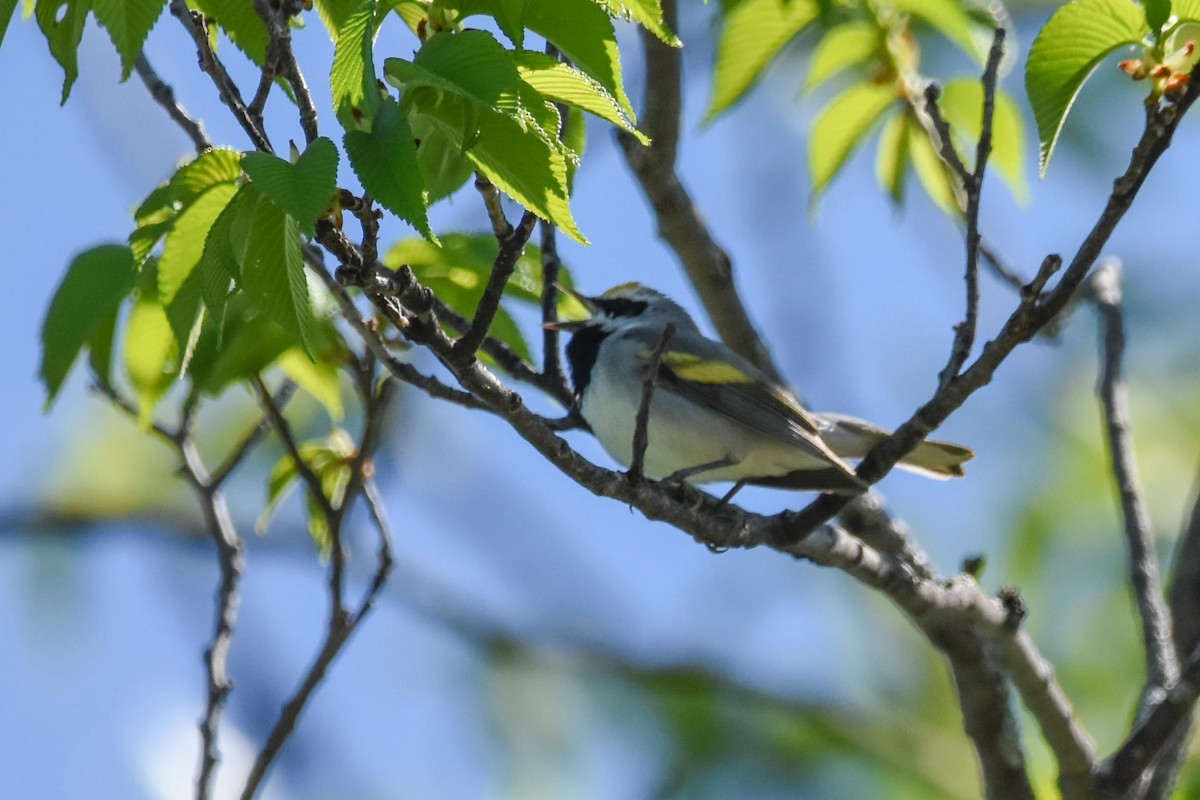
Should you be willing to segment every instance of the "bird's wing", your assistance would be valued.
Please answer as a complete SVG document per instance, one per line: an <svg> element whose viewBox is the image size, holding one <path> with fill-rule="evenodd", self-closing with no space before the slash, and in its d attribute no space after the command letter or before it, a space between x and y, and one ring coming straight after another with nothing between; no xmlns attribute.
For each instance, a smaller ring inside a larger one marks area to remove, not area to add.
<svg viewBox="0 0 1200 800"><path fill-rule="evenodd" d="M658 373L656 389L674 393L764 435L804 446L816 453L838 459L819 439L816 420L786 391L755 366L712 341L698 337L688 337L685 341L673 340L663 356ZM641 354L648 362L655 348L647 340Z"/></svg>

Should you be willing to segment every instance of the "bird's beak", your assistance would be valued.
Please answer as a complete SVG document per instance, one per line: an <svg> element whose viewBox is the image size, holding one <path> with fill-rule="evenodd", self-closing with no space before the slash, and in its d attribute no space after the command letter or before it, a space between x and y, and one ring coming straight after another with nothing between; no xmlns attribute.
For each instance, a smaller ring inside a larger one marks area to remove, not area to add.
<svg viewBox="0 0 1200 800"><path fill-rule="evenodd" d="M591 320L575 320L573 321L561 320L559 321L544 323L540 326L544 329L559 332L572 332L580 329L588 325Z"/></svg>

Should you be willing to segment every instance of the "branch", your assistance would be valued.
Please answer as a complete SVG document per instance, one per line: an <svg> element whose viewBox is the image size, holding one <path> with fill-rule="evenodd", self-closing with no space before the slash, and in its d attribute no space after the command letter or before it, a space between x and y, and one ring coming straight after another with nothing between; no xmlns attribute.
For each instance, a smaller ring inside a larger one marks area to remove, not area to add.
<svg viewBox="0 0 1200 800"><path fill-rule="evenodd" d="M209 75L217 89L221 100L229 107L235 118L258 150L270 153L274 151L262 127L254 122L249 113L238 89L213 50L208 37L207 26L201 13L188 8L183 0L170 0L170 11L183 25L197 47L200 69Z"/></svg>
<svg viewBox="0 0 1200 800"><path fill-rule="evenodd" d="M716 242L676 172L675 165L679 134L681 101L681 55L679 50L661 42L650 32L642 30L642 38L646 62L645 93L643 103L644 130L652 140L651 146L644 146L628 133L618 132L617 137L629 166L653 209L660 236L676 254L706 309L721 339L734 350L754 363L777 381L782 382L782 378L743 305L734 284L731 258ZM677 0L664 0L662 7L664 23L673 30L677 28Z"/></svg>
<svg viewBox="0 0 1200 800"><path fill-rule="evenodd" d="M553 224L543 220L540 224L541 240L542 280L541 307L543 328L543 361L542 374L548 379L565 386L567 382L560 355L558 330L546 325L557 321L558 285L561 263L557 250L556 229Z"/></svg>
<svg viewBox="0 0 1200 800"><path fill-rule="evenodd" d="M1125 345L1121 295L1119 262L1109 261L1100 266L1091 277L1096 305L1101 317L1103 365L1100 388L1113 473L1119 494L1129 555L1130 579L1141 620L1147 673L1141 702L1142 708L1175 683L1178 675L1178 660L1171 637L1171 615L1165 603L1149 516L1143 500L1134 455L1128 396L1122 373L1122 362Z"/></svg>
<svg viewBox="0 0 1200 800"><path fill-rule="evenodd" d="M635 429L632 444L632 458L628 473L630 479L637 481L643 477L643 466L648 443L648 426L652 400L662 360L676 331L675 323L667 323L659 341L648 362L646 375L643 384L639 407L635 419Z"/></svg>
<svg viewBox="0 0 1200 800"><path fill-rule="evenodd" d="M255 9L265 24L270 38L267 62L264 66L264 77L269 67L271 72L277 71L290 83L299 111L299 123L305 135L306 144L310 144L319 137L317 112L311 95L292 48L289 20L304 6L294 0L277 0L277 7L273 9L270 0L254 0ZM259 93L263 93L260 85Z"/></svg>
<svg viewBox="0 0 1200 800"><path fill-rule="evenodd" d="M148 61L144 53L139 53L135 63L135 69L154 100L167 111L168 115L175 121L189 138L198 154L214 148L204 129L202 123L190 116L186 110L176 100L173 88L161 79Z"/></svg>
<svg viewBox="0 0 1200 800"><path fill-rule="evenodd" d="M980 136L977 143L974 171L969 174L956 154L948 127L942 118L936 102L938 94L936 83L926 88L926 108L938 130L941 141L943 158L949 157L951 167L962 179L966 195L966 266L965 270L966 310L964 320L957 325L949 359L939 376L939 386L943 387L955 376L959 374L971 353L977 335L979 296L978 277L981 239L979 228L980 203L987 162L991 152L992 130L997 74L1004 50L1005 28L996 27L982 80L984 98Z"/></svg>
<svg viewBox="0 0 1200 800"><path fill-rule="evenodd" d="M236 468L242 463L247 455L260 441L271 426L270 419L264 414L254 426L247 431L222 462L212 473L210 483L216 486L222 485ZM296 387L290 380L283 383L274 398L274 404L282 410L288 403Z"/></svg>

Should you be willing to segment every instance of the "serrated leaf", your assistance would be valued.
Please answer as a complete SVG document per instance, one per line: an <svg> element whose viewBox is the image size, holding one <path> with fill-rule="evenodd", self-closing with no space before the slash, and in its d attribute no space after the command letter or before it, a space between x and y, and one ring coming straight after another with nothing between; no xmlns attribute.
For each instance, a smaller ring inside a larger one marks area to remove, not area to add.
<svg viewBox="0 0 1200 800"><path fill-rule="evenodd" d="M291 348L283 353L278 362L279 368L302 389L319 402L326 410L333 421L340 422L343 416L343 409L339 371L333 364L312 361L303 351L297 348Z"/></svg>
<svg viewBox="0 0 1200 800"><path fill-rule="evenodd" d="M813 124L809 140L808 159L813 199L818 196L842 167L856 146L862 142L884 111L897 101L896 89L893 85L864 82L850 86L821 109Z"/></svg>
<svg viewBox="0 0 1200 800"><path fill-rule="evenodd" d="M199 10L207 17L216 21L233 43L257 65L262 66L265 59L269 38L265 23L255 10L254 3L250 0L189 0L189 5Z"/></svg>
<svg viewBox="0 0 1200 800"><path fill-rule="evenodd" d="M919 180L927 194L937 207L949 217L960 218L963 210L959 202L958 196L949 177L946 166L932 144L926 131L912 115L905 113L905 118L908 131L906 136L909 146L908 152Z"/></svg>
<svg viewBox="0 0 1200 800"><path fill-rule="evenodd" d="M503 191L542 218L550 221L578 242L587 243L572 218L567 197L565 156L560 148L553 147L537 136L522 129L518 123L505 115L481 109L476 116L478 136L472 143L463 132L460 121L463 117L462 104L468 102L448 95L440 103L416 108L442 124L445 130L459 141L460 146L466 148L466 156L483 174Z"/></svg>
<svg viewBox="0 0 1200 800"><path fill-rule="evenodd" d="M200 260L208 234L214 223L239 189L236 185L231 182L214 186L198 198L177 217L166 239L163 251L158 261L158 293L164 304L169 305L183 284L191 274Z"/></svg>
<svg viewBox="0 0 1200 800"><path fill-rule="evenodd" d="M463 154L457 140L438 123L423 115L417 113L409 120L415 141L419 142L416 149L417 160L427 189L427 201L430 205L454 193L468 181L474 172L474 166Z"/></svg>
<svg viewBox="0 0 1200 800"><path fill-rule="evenodd" d="M2 45L7 28L15 11L18 0L0 0L0 45Z"/></svg>
<svg viewBox="0 0 1200 800"><path fill-rule="evenodd" d="M132 72L135 62L149 33L166 5L166 0L92 0L94 13L97 20L108 32L121 58L122 64L122 81L126 80Z"/></svg>
<svg viewBox="0 0 1200 800"><path fill-rule="evenodd" d="M864 22L853 21L834 26L829 29L814 49L809 65L804 91L810 92L835 75L850 67L872 58L881 45L880 32L877 26Z"/></svg>
<svg viewBox="0 0 1200 800"><path fill-rule="evenodd" d="M548 98L591 113L634 135L644 145L649 145L649 139L635 127L625 115L616 101L599 82L553 57L530 51L519 51L511 54L522 79L539 93Z"/></svg>
<svg viewBox="0 0 1200 800"><path fill-rule="evenodd" d="M186 353L192 336L203 293L204 278L196 269L201 259L210 229L238 190L233 182L217 184L199 197L180 214L166 239L162 253L157 262L158 293L160 301L167 310L167 315L181 351Z"/></svg>
<svg viewBox="0 0 1200 800"><path fill-rule="evenodd" d="M876 161L876 177L881 187L887 192L894 205L900 205L903 199L903 180L906 170L908 155L908 144L907 140L908 130L904 113L899 113L888 118L883 127L879 140Z"/></svg>
<svg viewBox="0 0 1200 800"><path fill-rule="evenodd" d="M34 14L38 25L47 39L51 54L64 70L64 81L60 103L65 104L74 83L78 76L78 64L77 53L92 0L37 0Z"/></svg>
<svg viewBox="0 0 1200 800"><path fill-rule="evenodd" d="M312 340L312 315L301 249L302 245L298 223L267 197L259 195L252 209L247 209L249 229L245 237L239 283L253 302L286 331L294 336L307 350ZM231 243L235 253L239 252L238 220L231 227Z"/></svg>
<svg viewBox="0 0 1200 800"><path fill-rule="evenodd" d="M1127 0L1076 0L1056 10L1034 42L1026 66L1025 83L1037 124L1040 148L1039 175L1044 176L1069 110L1083 84L1101 61L1118 48L1141 42L1148 33L1141 7Z"/></svg>
<svg viewBox="0 0 1200 800"><path fill-rule="evenodd" d="M235 220L243 219L247 211L252 211L257 199L257 190L248 184L240 187L212 224L205 238L201 257L195 269L200 283L201 295L206 306L220 323L223 319L223 314L230 287L231 281L240 278L241 270L239 252L244 251L244 243L238 252L234 250L231 238ZM218 325L218 333L223 329Z"/></svg>
<svg viewBox="0 0 1200 800"><path fill-rule="evenodd" d="M333 142L323 136L312 142L294 164L266 153L248 152L242 156L242 166L256 187L297 222L301 231L311 237L317 218L329 207L334 194L338 161L338 152Z"/></svg>
<svg viewBox="0 0 1200 800"><path fill-rule="evenodd" d="M630 120L636 120L636 115L623 86L622 70L614 27L608 15L591 0L527 0L523 21L525 26L550 41L571 60L574 66L597 80L616 100L622 110Z"/></svg>
<svg viewBox="0 0 1200 800"><path fill-rule="evenodd" d="M418 163L417 149L413 132L408 121L395 101L389 98L380 105L370 132L356 130L346 131L344 144L351 166L365 189L384 207L407 222L428 239L437 242L428 220L423 173Z"/></svg>
<svg viewBox="0 0 1200 800"><path fill-rule="evenodd" d="M115 337L115 331L119 313L119 309L115 309L97 327L88 340L88 361L92 372L93 378L100 387L111 387L111 376L112 354Z"/></svg>
<svg viewBox="0 0 1200 800"><path fill-rule="evenodd" d="M676 35L667 26L664 21L661 0L597 0L613 16L632 18L644 28L652 33L663 42L673 47L682 47L682 43Z"/></svg>
<svg viewBox="0 0 1200 800"><path fill-rule="evenodd" d="M765 68L784 46L818 17L821 6L814 0L742 0L733 4L726 0L718 43L712 93L705 120L710 121L729 108L740 99L759 77Z"/></svg>
<svg viewBox="0 0 1200 800"><path fill-rule="evenodd" d="M168 183L171 199L181 204L185 205L215 184L238 180L242 176L241 153L231 148L223 147L206 151L180 168Z"/></svg>
<svg viewBox="0 0 1200 800"><path fill-rule="evenodd" d="M339 120L347 131L359 127L359 119L371 120L379 104L379 92L375 84L376 78L373 57L373 44L379 28L376 3L369 0L360 4L345 20L336 39L335 54L330 76L333 104Z"/></svg>
<svg viewBox="0 0 1200 800"><path fill-rule="evenodd" d="M130 248L110 243L82 252L72 260L50 303L41 331L42 355L40 374L47 391L45 406L49 408L80 351L114 314L134 287L136 268Z"/></svg>
<svg viewBox="0 0 1200 800"><path fill-rule="evenodd" d="M154 408L173 383L180 367L179 349L166 312L156 293L156 280L153 274L153 262L149 262L139 283L139 291L126 325L124 351L126 372L137 400L139 424L145 429L152 420Z"/></svg>
<svg viewBox="0 0 1200 800"><path fill-rule="evenodd" d="M981 47L981 39L974 35L974 26L965 6L960 0L889 0L889 5L899 10L918 16L957 45L967 54L981 63L987 50Z"/></svg>
<svg viewBox="0 0 1200 800"><path fill-rule="evenodd" d="M350 15L362 4L362 0L314 0L314 5L332 40L336 42L339 38L341 31Z"/></svg>
<svg viewBox="0 0 1200 800"><path fill-rule="evenodd" d="M573 192L573 183L576 171L587 145L587 127L583 112L576 108L568 108L567 118L564 125L561 138L563 146L575 156L567 159L567 184L569 193Z"/></svg>
<svg viewBox="0 0 1200 800"><path fill-rule="evenodd" d="M509 52L488 32L476 30L465 30L458 33L439 32L428 39L412 61L396 58L387 58L384 65L386 80L399 88L426 86L454 93L489 109L515 116L519 108L520 77Z"/></svg>
<svg viewBox="0 0 1200 800"><path fill-rule="evenodd" d="M994 166L1009 186L1019 203L1026 202L1028 195L1024 172L1024 128L1020 112L1010 95L997 89L993 114L992 147L989 165ZM975 149L981 130L982 120L983 89L979 82L971 80L955 80L944 86L939 103L942 116L950 126L965 164L972 168Z"/></svg>

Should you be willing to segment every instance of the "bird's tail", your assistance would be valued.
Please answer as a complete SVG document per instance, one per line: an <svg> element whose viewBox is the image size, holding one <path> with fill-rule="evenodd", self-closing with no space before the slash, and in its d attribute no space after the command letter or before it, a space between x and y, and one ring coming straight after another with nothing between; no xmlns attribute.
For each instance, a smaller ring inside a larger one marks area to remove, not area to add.
<svg viewBox="0 0 1200 800"><path fill-rule="evenodd" d="M814 415L818 420L821 438L842 458L861 458L876 444L890 432L857 418L831 413L819 413ZM963 463L973 458L974 454L971 449L952 443L928 440L920 444L900 461L898 466L930 478L943 479L964 475Z"/></svg>

